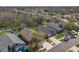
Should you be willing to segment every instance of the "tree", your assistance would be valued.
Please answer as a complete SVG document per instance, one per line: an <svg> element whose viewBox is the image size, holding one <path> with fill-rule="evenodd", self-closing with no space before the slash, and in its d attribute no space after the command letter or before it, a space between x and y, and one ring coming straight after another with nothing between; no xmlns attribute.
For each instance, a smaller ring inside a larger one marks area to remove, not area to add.
<svg viewBox="0 0 79 59"><path fill-rule="evenodd" d="M45 39L45 37L44 33L37 31L33 31L32 35L32 39L31 42L28 47L30 51L36 51L41 47L42 47L40 43L41 41L42 43Z"/></svg>
<svg viewBox="0 0 79 59"><path fill-rule="evenodd" d="M74 18L72 17L68 19L68 21L69 23L64 26L66 27L64 27L67 32L72 31L70 30L75 29L75 24L74 23L78 21Z"/></svg>
<svg viewBox="0 0 79 59"><path fill-rule="evenodd" d="M49 12L49 10L47 9L45 9L44 12Z"/></svg>
<svg viewBox="0 0 79 59"><path fill-rule="evenodd" d="M38 26L39 25L43 24L44 20L44 18L42 17L38 17L37 22Z"/></svg>
<svg viewBox="0 0 79 59"><path fill-rule="evenodd" d="M33 31L32 40L32 42L38 43L42 41L44 41L45 37L45 34L41 32L37 31Z"/></svg>
<svg viewBox="0 0 79 59"><path fill-rule="evenodd" d="M69 31L73 29L74 28L74 24L73 26L70 22L69 24L66 24L64 28L68 31L69 29Z"/></svg>
<svg viewBox="0 0 79 59"><path fill-rule="evenodd" d="M31 43L31 45L30 43L28 47L30 52L31 51L34 52L32 51L36 51L40 48L38 48L36 43Z"/></svg>
<svg viewBox="0 0 79 59"><path fill-rule="evenodd" d="M73 25L74 25L75 22L77 22L77 19L73 17L72 17L68 19L68 22Z"/></svg>

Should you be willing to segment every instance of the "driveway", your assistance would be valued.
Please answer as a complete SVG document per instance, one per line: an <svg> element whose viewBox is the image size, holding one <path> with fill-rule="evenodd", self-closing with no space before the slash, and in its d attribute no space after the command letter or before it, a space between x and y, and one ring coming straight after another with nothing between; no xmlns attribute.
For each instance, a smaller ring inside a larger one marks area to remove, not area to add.
<svg viewBox="0 0 79 59"><path fill-rule="evenodd" d="M79 33L76 38L77 39L70 39L69 41L65 42L63 42L54 47L47 52L65 52L66 51L73 46L78 44L79 42Z"/></svg>
<svg viewBox="0 0 79 59"><path fill-rule="evenodd" d="M57 45L61 43L61 41L57 40L54 36L48 39L52 40L56 45Z"/></svg>
<svg viewBox="0 0 79 59"><path fill-rule="evenodd" d="M46 51L50 50L53 46L46 41L43 43L43 48L39 49L38 51L39 51L45 48L48 49Z"/></svg>

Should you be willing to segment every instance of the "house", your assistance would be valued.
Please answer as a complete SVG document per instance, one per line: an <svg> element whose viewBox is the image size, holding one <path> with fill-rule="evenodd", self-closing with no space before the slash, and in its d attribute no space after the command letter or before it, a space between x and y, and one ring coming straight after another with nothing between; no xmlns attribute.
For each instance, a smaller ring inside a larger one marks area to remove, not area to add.
<svg viewBox="0 0 79 59"><path fill-rule="evenodd" d="M71 15L67 14L65 15L63 15L62 18L67 19L71 18Z"/></svg>
<svg viewBox="0 0 79 59"><path fill-rule="evenodd" d="M55 30L45 26L41 25L39 25L38 28L38 30L44 33L49 37L55 34L57 32Z"/></svg>
<svg viewBox="0 0 79 59"><path fill-rule="evenodd" d="M59 18L58 20L57 16L52 16L49 20L49 22L54 22L58 23L59 22Z"/></svg>
<svg viewBox="0 0 79 59"><path fill-rule="evenodd" d="M25 45L25 41L24 43L19 37L18 38L15 34L8 33L4 34L4 35L0 37L0 51L3 52L9 52L7 51L12 50L12 46L16 44L20 44L18 45L22 44Z"/></svg>
<svg viewBox="0 0 79 59"><path fill-rule="evenodd" d="M57 23L51 22L49 23L48 23L47 27L48 25L48 27L53 29L57 31L58 32L64 31L63 30L62 26Z"/></svg>
<svg viewBox="0 0 79 59"><path fill-rule="evenodd" d="M32 38L32 30L28 28L23 28L25 29L21 30L20 35L22 39L26 42L30 42Z"/></svg>

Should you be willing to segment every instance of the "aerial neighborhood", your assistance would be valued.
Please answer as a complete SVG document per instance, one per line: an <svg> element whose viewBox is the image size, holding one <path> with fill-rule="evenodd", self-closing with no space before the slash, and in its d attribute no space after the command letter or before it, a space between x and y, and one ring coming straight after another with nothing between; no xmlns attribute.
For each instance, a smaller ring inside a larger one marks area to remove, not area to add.
<svg viewBox="0 0 79 59"><path fill-rule="evenodd" d="M0 52L79 52L79 7L0 7Z"/></svg>

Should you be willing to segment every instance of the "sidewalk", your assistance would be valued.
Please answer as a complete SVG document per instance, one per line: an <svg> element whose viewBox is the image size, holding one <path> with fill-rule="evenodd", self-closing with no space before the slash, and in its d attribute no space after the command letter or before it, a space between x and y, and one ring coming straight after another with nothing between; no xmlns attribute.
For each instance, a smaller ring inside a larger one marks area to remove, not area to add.
<svg viewBox="0 0 79 59"><path fill-rule="evenodd" d="M79 48L75 46L72 47L65 52L69 52L71 50L74 52L78 52Z"/></svg>

